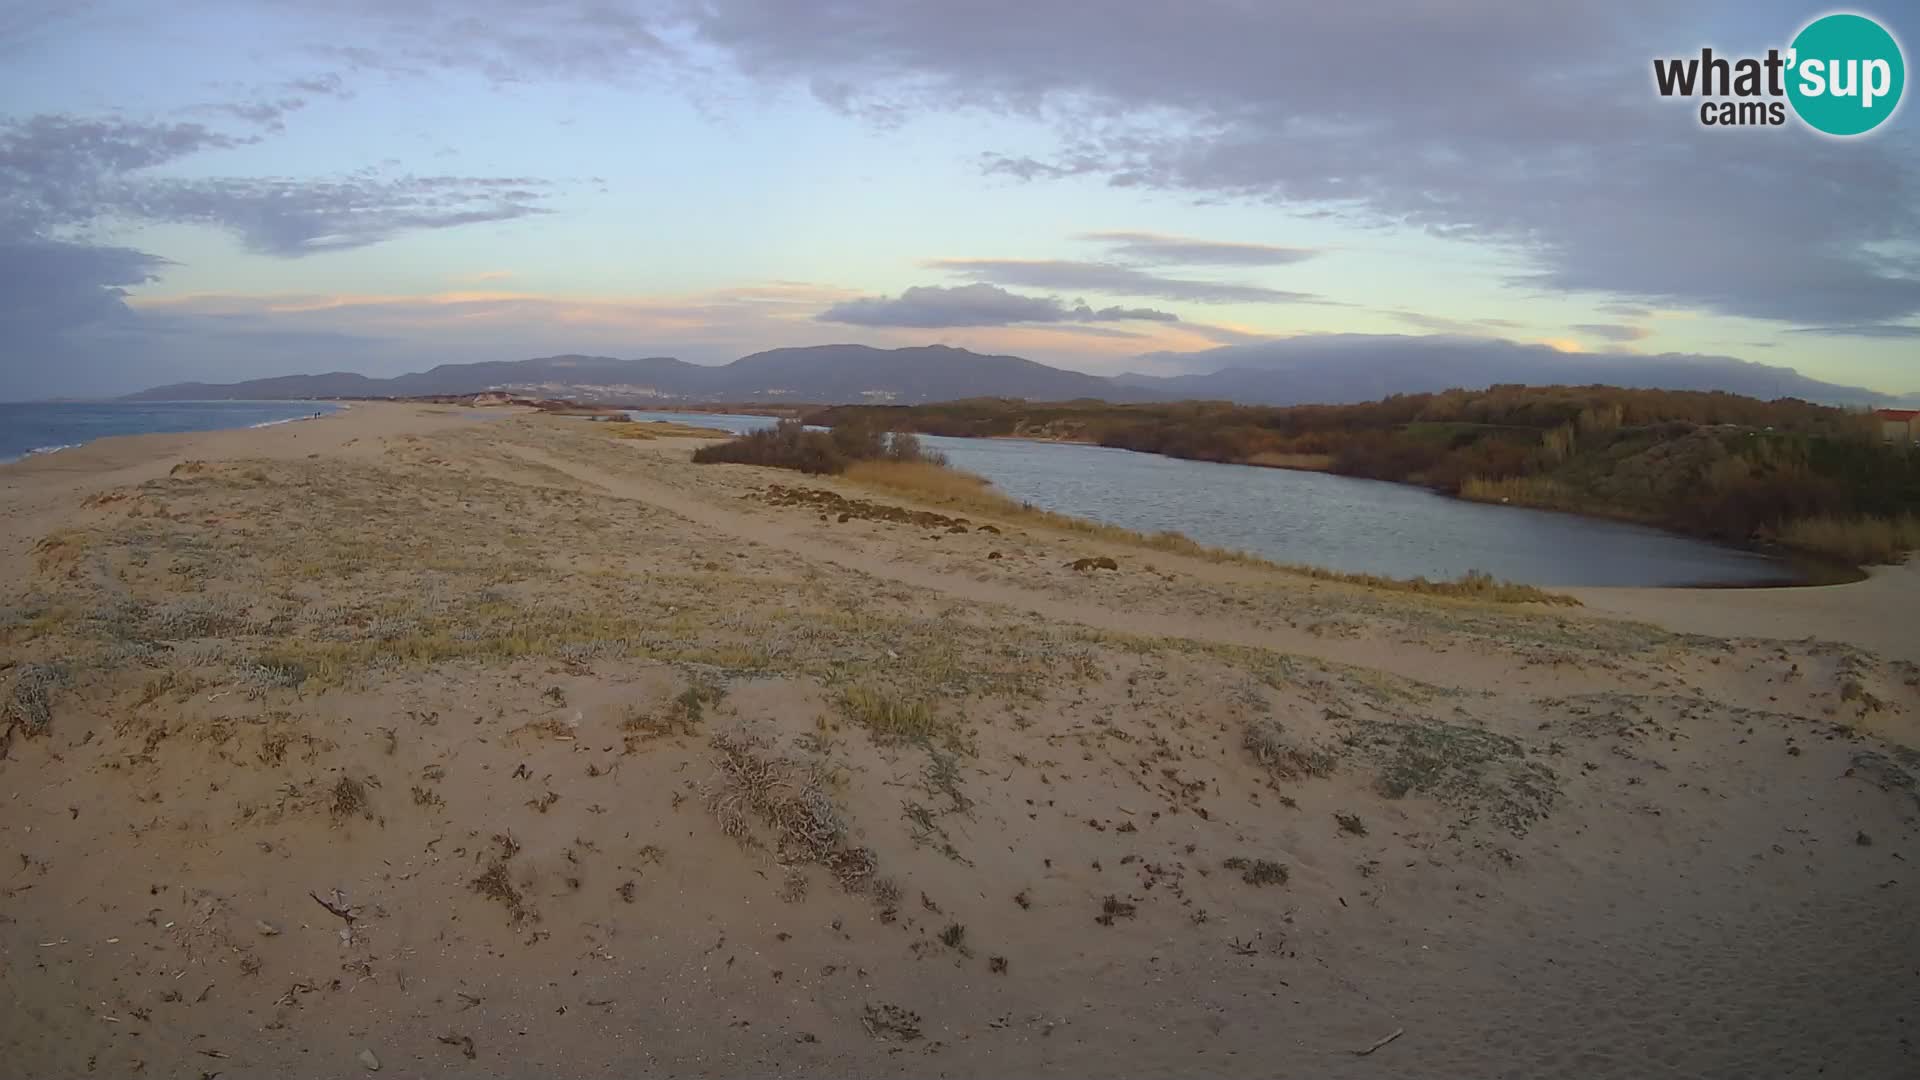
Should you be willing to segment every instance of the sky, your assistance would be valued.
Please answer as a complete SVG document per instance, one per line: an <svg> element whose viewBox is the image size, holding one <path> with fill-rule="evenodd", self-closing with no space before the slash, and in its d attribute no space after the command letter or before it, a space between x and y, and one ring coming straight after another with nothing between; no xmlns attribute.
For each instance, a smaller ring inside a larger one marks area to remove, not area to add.
<svg viewBox="0 0 1920 1080"><path fill-rule="evenodd" d="M1654 57L1765 54L1830 7L1774 1L1396 0L1352 5L1264 0L834 0L583 2L524 0L0 0L0 400L116 394L164 383L342 370L385 376L445 363L561 354L666 355L713 364L764 348L839 342L957 345L1103 374L1202 370L1205 349L1325 334L1491 337L1576 351L1735 357L1890 393L1920 391L1920 123L1910 103L1868 136L1835 140L1803 126L1703 128L1694 102L1659 98L1651 74ZM1920 8L1888 2L1850 9L1879 19L1916 57Z"/></svg>

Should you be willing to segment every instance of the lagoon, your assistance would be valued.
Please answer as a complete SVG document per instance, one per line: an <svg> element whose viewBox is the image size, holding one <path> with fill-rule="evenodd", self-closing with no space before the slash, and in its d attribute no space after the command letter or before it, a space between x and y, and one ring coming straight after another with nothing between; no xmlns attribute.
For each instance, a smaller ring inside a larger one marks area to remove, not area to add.
<svg viewBox="0 0 1920 1080"><path fill-rule="evenodd" d="M1784 560L1642 526L1549 511L1484 504L1455 499L1420 487L1319 473L1194 461L1088 445L1008 439L968 439L922 436L923 443L946 454L955 467L983 475L1009 497L1046 509L1145 532L1174 530L1206 545L1246 551L1279 562L1304 564L1355 573L1451 580L1476 569L1506 581L1545 586L1672 586L1788 584L1800 577ZM662 419L741 432L774 424L774 418L736 415L633 412L636 420Z"/></svg>

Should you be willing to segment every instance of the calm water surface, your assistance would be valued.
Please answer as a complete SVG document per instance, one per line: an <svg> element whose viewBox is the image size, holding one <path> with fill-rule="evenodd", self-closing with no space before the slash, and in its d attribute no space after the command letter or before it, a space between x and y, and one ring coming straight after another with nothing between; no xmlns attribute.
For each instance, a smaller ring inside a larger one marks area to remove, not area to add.
<svg viewBox="0 0 1920 1080"><path fill-rule="evenodd" d="M1207 463L1076 444L924 437L924 443L947 454L954 466L983 475L1009 496L1042 508L1148 532L1173 529L1208 545L1246 550L1274 560L1397 577L1454 578L1476 569L1510 581L1542 585L1721 585L1792 581L1797 575L1782 561L1653 529L1551 512L1465 502L1411 486L1307 472ZM635 412L638 420L665 419L742 432L772 425L772 418Z"/></svg>

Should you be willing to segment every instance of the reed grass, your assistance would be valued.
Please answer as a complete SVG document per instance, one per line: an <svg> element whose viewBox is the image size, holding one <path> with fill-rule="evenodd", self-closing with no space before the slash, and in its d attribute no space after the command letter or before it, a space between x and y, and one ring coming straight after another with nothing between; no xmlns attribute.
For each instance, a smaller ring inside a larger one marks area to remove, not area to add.
<svg viewBox="0 0 1920 1080"><path fill-rule="evenodd" d="M674 422L656 421L647 422L634 421L622 423L605 423L603 433L613 438L644 441L662 438L700 438L725 439L733 437L730 432L720 429L702 427Z"/></svg>
<svg viewBox="0 0 1920 1080"><path fill-rule="evenodd" d="M1458 496L1467 500L1554 509L1564 509L1591 512L1591 500L1583 501L1578 495L1559 481L1543 476L1510 477L1494 479L1472 476L1463 480Z"/></svg>
<svg viewBox="0 0 1920 1080"><path fill-rule="evenodd" d="M1795 548L1843 559L1858 565L1901 563L1910 551L1920 546L1920 516L1904 514L1896 517L1826 515L1797 519L1787 523L1776 533L1779 542Z"/></svg>

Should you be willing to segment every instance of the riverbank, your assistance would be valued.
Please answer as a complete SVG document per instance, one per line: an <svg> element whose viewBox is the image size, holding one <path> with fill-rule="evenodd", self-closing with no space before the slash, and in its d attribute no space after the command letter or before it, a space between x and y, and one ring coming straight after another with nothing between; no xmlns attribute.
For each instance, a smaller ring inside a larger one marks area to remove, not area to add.
<svg viewBox="0 0 1920 1080"><path fill-rule="evenodd" d="M331 1076L394 1073L994 1076L1059 1070L1120 1076L1643 1075L1649 1059L1682 1073L1902 1075L1916 1064L1903 1006L1913 973L1920 667L1884 646L1911 620L1889 603L1871 627L1791 613L1709 637L1671 608L1622 617L1367 589L1033 524L1001 525L826 478L687 460L696 439L615 439L609 425L524 414L370 403L318 421L266 429L116 440L0 469L0 606L10 801L0 975L10 1002L0 1048L23 1074ZM1841 589L1710 593L1759 605ZM828 513L828 496L878 506Z"/></svg>
<svg viewBox="0 0 1920 1080"><path fill-rule="evenodd" d="M1895 563L1920 540L1920 454L1884 443L1872 424L1854 412L1787 399L1768 402L1726 394L1582 386L1495 386L1485 390L1399 395L1368 403L1272 407L1201 401L1127 405L982 399L913 406L847 405L815 410L809 423L862 425L955 437L1012 436L1123 449L1194 461L1303 469L1411 485L1479 501L1638 522L1723 543L1767 542L1849 562Z"/></svg>
<svg viewBox="0 0 1920 1080"><path fill-rule="evenodd" d="M1920 664L1920 634L1914 633L1915 613L1920 610L1920 564L1873 568L1859 581L1818 587L1693 590L1686 589L1572 588L1566 590L1594 613L1650 622L1677 632L1715 637L1752 637L1833 642L1863 649L1889 658Z"/></svg>

